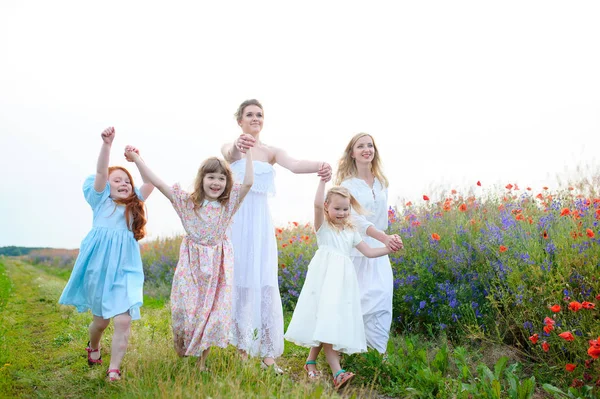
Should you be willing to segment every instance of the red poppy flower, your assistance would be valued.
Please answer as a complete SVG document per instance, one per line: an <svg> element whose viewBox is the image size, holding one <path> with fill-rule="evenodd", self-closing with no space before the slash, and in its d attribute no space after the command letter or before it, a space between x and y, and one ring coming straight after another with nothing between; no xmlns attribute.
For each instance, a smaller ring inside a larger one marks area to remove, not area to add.
<svg viewBox="0 0 600 399"><path fill-rule="evenodd" d="M427 195L423 195L423 200L428 201L429 201L429 197Z"/></svg>
<svg viewBox="0 0 600 399"><path fill-rule="evenodd" d="M413 226L417 227L421 225L420 221L414 221L410 224Z"/></svg>
<svg viewBox="0 0 600 399"><path fill-rule="evenodd" d="M299 226L298 225L298 222L294 222L296 221L292 222L295 227Z"/></svg>
<svg viewBox="0 0 600 399"><path fill-rule="evenodd" d="M545 186L541 188L543 188L543 190L548 190L548 188L549 187Z"/></svg>
<svg viewBox="0 0 600 399"><path fill-rule="evenodd" d="M452 188L451 193L453 195L457 194L457 192L454 188L453 190Z"/></svg>
<svg viewBox="0 0 600 399"><path fill-rule="evenodd" d="M529 337L529 340L534 344L536 344L537 343L539 339L539 335L536 333L534 334L533 335Z"/></svg>
<svg viewBox="0 0 600 399"><path fill-rule="evenodd" d="M508 184L504 187L509 190L511 190L513 187L513 185L509 183L510 184Z"/></svg>
<svg viewBox="0 0 600 399"><path fill-rule="evenodd" d="M544 230L542 236L544 239L548 239L548 234L546 230Z"/></svg>
<svg viewBox="0 0 600 399"><path fill-rule="evenodd" d="M458 211L465 212L467 209L467 205L464 203L460 205L458 209L460 210Z"/></svg>
<svg viewBox="0 0 600 399"><path fill-rule="evenodd" d="M406 207L410 207L412 205L412 201L411 203L410 201L405 204Z"/></svg>
<svg viewBox="0 0 600 399"><path fill-rule="evenodd" d="M548 352L549 348L549 346L547 342L545 340L542 344L542 350L543 348L544 352Z"/></svg>
<svg viewBox="0 0 600 399"><path fill-rule="evenodd" d="M574 336L570 331L567 331L560 334L558 334L561 338L567 341L574 341L575 337Z"/></svg>
<svg viewBox="0 0 600 399"><path fill-rule="evenodd" d="M555 320L553 320L553 319L549 317L545 317L543 322L544 322L545 325L553 325L555 324Z"/></svg>
<svg viewBox="0 0 600 399"><path fill-rule="evenodd" d="M582 302L582 307L585 309L593 309L595 308L595 304L587 301L583 301L585 302Z"/></svg>
<svg viewBox="0 0 600 399"><path fill-rule="evenodd" d="M536 198L541 199L539 200L543 199L543 195L540 193L536 195Z"/></svg>
<svg viewBox="0 0 600 399"><path fill-rule="evenodd" d="M282 245L282 249L283 248L287 247L288 244L287 243L283 243Z"/></svg>
<svg viewBox="0 0 600 399"><path fill-rule="evenodd" d="M598 300L600 300L600 294L596 295L595 299Z"/></svg>
<svg viewBox="0 0 600 399"><path fill-rule="evenodd" d="M545 331L548 335L554 328L554 326L552 325L547 325L543 327L544 333Z"/></svg>
<svg viewBox="0 0 600 399"><path fill-rule="evenodd" d="M573 364L569 363L565 365L565 370L569 372L573 372L575 370L576 366L576 364Z"/></svg>
<svg viewBox="0 0 600 399"><path fill-rule="evenodd" d="M436 233L432 233L431 236L432 239L438 241L439 241L441 237Z"/></svg>
<svg viewBox="0 0 600 399"><path fill-rule="evenodd" d="M523 220L525 219L523 214L519 213L515 218L517 220Z"/></svg>
<svg viewBox="0 0 600 399"><path fill-rule="evenodd" d="M593 238L595 235L594 231L588 228L587 230L586 228L586 233L589 238Z"/></svg>
<svg viewBox="0 0 600 399"><path fill-rule="evenodd" d="M575 312L581 310L583 306L582 305L582 304L576 301L571 301L568 306L570 310L575 311Z"/></svg>
<svg viewBox="0 0 600 399"><path fill-rule="evenodd" d="M596 346L590 346L587 351L588 355L592 357L594 359L598 359L596 358L600 357L600 347Z"/></svg>
<svg viewBox="0 0 600 399"><path fill-rule="evenodd" d="M561 211L560 216L566 216L570 214L570 210L567 208L563 208Z"/></svg>
<svg viewBox="0 0 600 399"><path fill-rule="evenodd" d="M560 312L561 308L560 305L556 304L552 306L551 305L550 310L555 313L556 313Z"/></svg>
<svg viewBox="0 0 600 399"><path fill-rule="evenodd" d="M287 266L284 264L279 265L282 267L280 268L284 268L283 269Z"/></svg>
<svg viewBox="0 0 600 399"><path fill-rule="evenodd" d="M506 246L502 245L499 248L499 250L501 253L507 251L508 248Z"/></svg>
<svg viewBox="0 0 600 399"><path fill-rule="evenodd" d="M477 186L481 186L482 185L480 181L477 181L476 185L477 183Z"/></svg>
<svg viewBox="0 0 600 399"><path fill-rule="evenodd" d="M533 189L530 187L525 188L529 191L530 191Z"/></svg>

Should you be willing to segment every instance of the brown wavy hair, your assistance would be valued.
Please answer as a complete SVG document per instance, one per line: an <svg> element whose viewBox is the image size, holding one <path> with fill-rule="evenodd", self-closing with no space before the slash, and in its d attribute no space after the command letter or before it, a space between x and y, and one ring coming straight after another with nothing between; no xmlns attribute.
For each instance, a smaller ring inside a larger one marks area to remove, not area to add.
<svg viewBox="0 0 600 399"><path fill-rule="evenodd" d="M361 206L359 202L355 199L347 188L342 186L334 186L329 189L326 194L324 202L324 213L326 221L328 222L330 226L337 229L338 227L334 224L326 210L327 206L331 199L332 195L338 195L349 200L351 208L357 213L363 215L367 212ZM354 229L357 227L352 223L350 215L344 222L343 226L346 228Z"/></svg>
<svg viewBox="0 0 600 399"><path fill-rule="evenodd" d="M190 197L190 198L194 204L194 209L200 208L202 205L206 196L203 186L203 180L206 175L210 173L223 173L226 177L226 186L224 192L216 199L224 206L229 200L231 190L233 186L233 175L228 163L224 160L216 157L210 157L202 163L198 171L194 186L194 190Z"/></svg>
<svg viewBox="0 0 600 399"><path fill-rule="evenodd" d="M234 114L235 117L238 123L241 122L243 115L244 110L247 106L252 105L258 106L263 112L264 114L264 110L262 105L258 100L254 99L249 99L240 104L240 105Z"/></svg>
<svg viewBox="0 0 600 399"><path fill-rule="evenodd" d="M384 187L389 187L389 182L382 170L379 154L374 138L369 133L359 133L352 137L345 150L343 156L339 159L335 183L339 185L343 181L351 177L357 177L357 170L355 161L352 157L353 148L358 140L366 136L370 137L373 141L374 155L373 161L371 163L371 171L376 178L379 179Z"/></svg>
<svg viewBox="0 0 600 399"><path fill-rule="evenodd" d="M127 226L134 233L134 238L138 241L144 238L146 234L146 224L147 222L144 202L136 196L134 182L132 177L128 170L120 166L113 166L108 168L109 177L113 171L118 170L125 172L130 180L132 188L132 192L129 197L122 199L112 199L116 204L125 205L125 214Z"/></svg>

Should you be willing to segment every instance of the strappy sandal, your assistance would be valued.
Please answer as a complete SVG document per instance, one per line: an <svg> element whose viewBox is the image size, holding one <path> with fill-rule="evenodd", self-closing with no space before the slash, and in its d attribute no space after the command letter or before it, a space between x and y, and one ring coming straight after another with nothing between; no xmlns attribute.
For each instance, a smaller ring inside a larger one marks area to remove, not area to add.
<svg viewBox="0 0 600 399"><path fill-rule="evenodd" d="M348 384L354 377L354 373L345 371L346 370L342 369L335 374L333 378L334 388L336 390L338 390L342 388Z"/></svg>
<svg viewBox="0 0 600 399"><path fill-rule="evenodd" d="M315 365L316 368L316 361L314 360L309 360L305 362L304 368L305 370L309 379L314 380L320 378L321 374L318 370L310 370L308 369L308 365Z"/></svg>
<svg viewBox="0 0 600 399"><path fill-rule="evenodd" d="M275 374L280 375L284 374L284 371L274 362L273 364L269 365L268 365L263 361L265 360L261 360L261 369L266 370L267 370L271 369Z"/></svg>
<svg viewBox="0 0 600 399"><path fill-rule="evenodd" d="M118 369L108 369L106 373L106 376L110 382L117 381L121 379L121 371ZM112 376L109 374L114 373L116 374L116 376Z"/></svg>
<svg viewBox="0 0 600 399"><path fill-rule="evenodd" d="M98 359L94 359L91 357L91 353L95 353L100 351L99 347L96 349L92 349L90 345L90 341L89 340L86 349L87 353L88 352L87 358L88 362L88 365L92 366L95 365L102 365L102 361L101 354Z"/></svg>

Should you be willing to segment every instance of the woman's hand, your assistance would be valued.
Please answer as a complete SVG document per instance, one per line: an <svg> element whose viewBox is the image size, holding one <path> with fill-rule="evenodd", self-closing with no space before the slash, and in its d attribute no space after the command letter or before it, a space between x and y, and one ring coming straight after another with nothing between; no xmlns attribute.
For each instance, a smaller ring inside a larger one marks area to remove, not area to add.
<svg viewBox="0 0 600 399"><path fill-rule="evenodd" d="M115 131L114 127L108 127L110 128L106 128L101 134L101 138L105 144L111 145L114 139L115 135Z"/></svg>
<svg viewBox="0 0 600 399"><path fill-rule="evenodd" d="M331 180L332 174L332 169L331 167L328 163L324 162L323 163L320 168L317 172L317 174L321 179L323 181L327 182Z"/></svg>
<svg viewBox="0 0 600 399"><path fill-rule="evenodd" d="M386 240L385 245L390 251L395 252L404 248L403 242L399 236L395 234L391 235L387 235L387 239Z"/></svg>
<svg viewBox="0 0 600 399"><path fill-rule="evenodd" d="M256 141L254 137L252 135L245 133L243 133L238 137L234 143L236 147L240 152L245 153L250 148L254 147Z"/></svg>

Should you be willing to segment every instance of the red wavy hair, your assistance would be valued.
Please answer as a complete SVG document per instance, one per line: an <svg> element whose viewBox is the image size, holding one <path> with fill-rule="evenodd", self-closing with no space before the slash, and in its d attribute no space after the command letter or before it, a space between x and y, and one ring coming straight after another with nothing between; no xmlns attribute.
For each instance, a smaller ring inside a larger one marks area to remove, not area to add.
<svg viewBox="0 0 600 399"><path fill-rule="evenodd" d="M125 205L125 214L127 226L134 233L134 238L138 241L144 238L146 234L146 230L145 228L147 221L145 211L144 202L138 198L135 192L134 180L128 170L120 166L113 166L108 168L109 177L114 170L120 170L126 173L131 183L132 189L132 193L128 198L122 199L112 199L116 204Z"/></svg>

